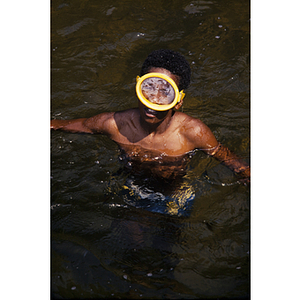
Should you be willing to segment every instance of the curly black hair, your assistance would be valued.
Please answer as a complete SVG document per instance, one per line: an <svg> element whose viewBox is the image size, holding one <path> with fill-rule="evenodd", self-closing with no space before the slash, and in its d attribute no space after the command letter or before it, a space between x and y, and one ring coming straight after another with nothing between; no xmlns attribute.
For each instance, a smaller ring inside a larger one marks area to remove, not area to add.
<svg viewBox="0 0 300 300"><path fill-rule="evenodd" d="M160 50L156 50L150 53L144 62L141 69L140 76L147 74L152 67L164 68L180 78L178 87L180 91L181 90L185 89L190 85L191 70L189 65L185 58L179 53L171 50L162 49Z"/></svg>

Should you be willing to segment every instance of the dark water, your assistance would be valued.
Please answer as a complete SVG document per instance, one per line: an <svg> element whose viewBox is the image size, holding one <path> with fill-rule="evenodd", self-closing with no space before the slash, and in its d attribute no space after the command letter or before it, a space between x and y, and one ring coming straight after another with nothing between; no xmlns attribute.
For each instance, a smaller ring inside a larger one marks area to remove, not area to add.
<svg viewBox="0 0 300 300"><path fill-rule="evenodd" d="M120 167L118 146L106 137L99 135L75 134L56 131L51 133L51 239L52 243L51 270L51 292L54 299L85 298L193 299L204 298L248 298L250 293L249 200L249 187L238 184L233 174L226 168L199 151L195 153L188 166L186 182L195 189L196 196L191 215L184 218L153 213L127 205L123 200L120 192L126 179L125 175L118 173ZM95 1L74 1L52 0L51 5L51 118L63 119L93 116L101 112L120 110L136 106L137 102L134 89L135 79L145 58L153 49L168 48L180 52L186 57L192 68L192 80L185 97L183 111L204 121L211 129L219 141L249 162L249 97L249 1L243 1Z"/></svg>

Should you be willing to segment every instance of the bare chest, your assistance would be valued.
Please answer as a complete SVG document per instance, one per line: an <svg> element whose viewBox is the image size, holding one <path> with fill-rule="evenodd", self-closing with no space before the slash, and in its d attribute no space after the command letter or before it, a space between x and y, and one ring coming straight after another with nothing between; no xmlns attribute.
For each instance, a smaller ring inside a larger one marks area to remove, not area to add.
<svg viewBox="0 0 300 300"><path fill-rule="evenodd" d="M169 151L164 152L153 149L147 149L138 145L120 144L123 155L121 155L121 159L124 159L125 166L130 168L133 172L140 173L151 174L150 177L172 178L184 175L187 162L188 162L191 157L191 154L187 153L180 155L174 156L169 154Z"/></svg>
<svg viewBox="0 0 300 300"><path fill-rule="evenodd" d="M129 135L124 136L120 133L114 140L120 145L129 153L134 152L136 156L140 152L143 158L145 153L147 153L147 156L153 158L159 156L180 156L185 154L190 151L194 150L193 147L186 138L177 131L169 132L168 131L163 134L155 134L143 135L139 133L135 133L133 132Z"/></svg>

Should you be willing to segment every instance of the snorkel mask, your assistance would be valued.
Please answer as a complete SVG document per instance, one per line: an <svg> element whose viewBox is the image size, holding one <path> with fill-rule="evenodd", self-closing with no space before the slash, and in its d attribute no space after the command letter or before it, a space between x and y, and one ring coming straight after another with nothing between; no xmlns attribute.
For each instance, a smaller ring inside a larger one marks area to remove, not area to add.
<svg viewBox="0 0 300 300"><path fill-rule="evenodd" d="M160 73L147 73L141 77L137 76L136 81L136 92L139 99L145 106L153 110L160 111L164 111L168 110L172 108L184 98L185 94L183 90L179 92L178 88L175 82L168 76L164 74Z"/></svg>

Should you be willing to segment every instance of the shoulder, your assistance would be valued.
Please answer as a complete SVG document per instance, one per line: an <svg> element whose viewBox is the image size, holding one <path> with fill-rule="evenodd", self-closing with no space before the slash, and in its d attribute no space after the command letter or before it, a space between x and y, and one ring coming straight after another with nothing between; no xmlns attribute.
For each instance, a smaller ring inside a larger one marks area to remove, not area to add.
<svg viewBox="0 0 300 300"><path fill-rule="evenodd" d="M180 132L188 141L194 145L194 148L207 149L215 147L218 143L214 135L208 126L204 122L199 119L190 116L184 113L177 112L176 115L178 124L180 124L179 128Z"/></svg>
<svg viewBox="0 0 300 300"><path fill-rule="evenodd" d="M122 110L124 111L119 111L114 113L114 117L116 120L119 119L128 119L137 118L135 117L139 116L139 112L137 108L131 108L133 109Z"/></svg>
<svg viewBox="0 0 300 300"><path fill-rule="evenodd" d="M102 113L89 118L85 120L84 125L91 129L94 133L108 133L109 131L110 126L111 126L113 121L113 117L114 113L112 112L108 112L110 113Z"/></svg>
<svg viewBox="0 0 300 300"><path fill-rule="evenodd" d="M139 120L139 116L140 117L138 109L134 108L130 109L116 112L114 114L114 120L117 126L120 127L124 126L127 124L137 123L135 121L135 120Z"/></svg>
<svg viewBox="0 0 300 300"><path fill-rule="evenodd" d="M118 133L119 132L119 128L121 123L123 124L130 123L130 120L138 113L133 109L123 111L102 113L89 118L85 120L84 125L86 126L95 133L100 133L105 134L111 137Z"/></svg>
<svg viewBox="0 0 300 300"><path fill-rule="evenodd" d="M180 125L181 132L185 132L188 134L191 128L192 129L195 131L195 130L198 132L202 130L204 130L208 128L201 120L190 116L184 113L180 112L176 112L173 117L174 117L175 121Z"/></svg>

